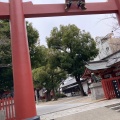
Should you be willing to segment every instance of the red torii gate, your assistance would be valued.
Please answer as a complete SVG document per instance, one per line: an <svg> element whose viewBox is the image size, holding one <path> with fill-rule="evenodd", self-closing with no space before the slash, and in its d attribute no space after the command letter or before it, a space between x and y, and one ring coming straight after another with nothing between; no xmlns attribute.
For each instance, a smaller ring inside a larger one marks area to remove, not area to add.
<svg viewBox="0 0 120 120"><path fill-rule="evenodd" d="M108 0L108 2L96 3L88 3L86 4L87 10L83 11L79 9L75 8L75 6L71 6L71 8L66 13L65 9L65 5L63 4L52 4L34 5L30 2L23 3L22 0L9 0L9 3L6 3L0 2L0 19L10 19L11 27L11 42L12 54L13 74L14 78L15 104L16 119L19 120L30 118L30 120L39 120L40 118L36 115L36 111L35 104L33 87L31 69L29 51L28 46L28 42L26 33L25 18L40 17L48 17L59 16L78 15L98 14L115 13L117 14L119 23L120 23L120 0Z"/></svg>

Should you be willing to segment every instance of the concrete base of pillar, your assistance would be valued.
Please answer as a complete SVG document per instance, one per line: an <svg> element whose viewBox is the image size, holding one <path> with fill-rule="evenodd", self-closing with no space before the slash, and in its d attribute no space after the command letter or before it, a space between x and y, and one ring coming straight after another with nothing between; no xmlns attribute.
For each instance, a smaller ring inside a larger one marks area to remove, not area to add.
<svg viewBox="0 0 120 120"><path fill-rule="evenodd" d="M91 98L92 100L96 100L104 98L104 93L101 82L97 82L99 83L92 83L90 86L91 94Z"/></svg>
<svg viewBox="0 0 120 120"><path fill-rule="evenodd" d="M36 116L32 118L28 118L24 120L40 120L40 116Z"/></svg>

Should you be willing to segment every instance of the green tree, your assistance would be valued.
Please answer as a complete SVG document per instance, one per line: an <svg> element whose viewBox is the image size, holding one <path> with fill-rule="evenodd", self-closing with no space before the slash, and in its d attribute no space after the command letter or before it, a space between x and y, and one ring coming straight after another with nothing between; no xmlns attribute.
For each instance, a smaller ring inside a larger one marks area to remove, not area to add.
<svg viewBox="0 0 120 120"><path fill-rule="evenodd" d="M10 31L9 20L0 20L0 84L1 82L0 87L0 89L7 90L11 89L13 86L13 82L12 67L10 66L12 62L11 48L10 43L11 45L10 38ZM40 66L42 61L41 47L38 45L37 44L39 36L38 31L34 28L33 27L31 23L27 22L26 22L28 38L29 47L30 51L31 62L32 68L34 68Z"/></svg>
<svg viewBox="0 0 120 120"><path fill-rule="evenodd" d="M47 41L48 47L53 49L59 51L59 55L58 58L60 62L59 61L59 66L66 71L72 76L74 76L76 80L80 87L81 93L84 97L85 93L81 83L80 78L82 75L84 70L84 66L85 62L92 60L98 53L98 50L96 49L96 45L93 38L91 37L90 33L84 31L84 30L82 31L74 25L70 25L66 26L60 25L60 29L59 29L56 27L55 26L51 32L50 37L45 38L47 39Z"/></svg>
<svg viewBox="0 0 120 120"><path fill-rule="evenodd" d="M47 54L48 58L48 64L47 65L49 69L50 79L51 77L52 86L51 87L54 94L54 98L55 96L55 92L59 87L59 86L63 79L66 79L66 75L67 75L65 71L64 70L60 68L59 64L60 62L60 58L59 60L60 56L59 57L60 53L59 55L60 52L59 51L51 49L47 49L50 50L48 52L48 56Z"/></svg>
<svg viewBox="0 0 120 120"><path fill-rule="evenodd" d="M62 79L67 78L64 76L66 76L65 72L61 71L58 67L58 69L51 69L49 65L41 67L34 69L33 68L33 73L34 87L37 88L41 89L42 88L46 88L47 92L46 93L46 97L47 101L51 100L50 93L51 90L55 91L62 80ZM54 93L54 98L55 96L55 92Z"/></svg>
<svg viewBox="0 0 120 120"><path fill-rule="evenodd" d="M36 68L36 67L40 66L40 64L42 60L41 57L42 59L42 53L41 49L42 49L38 43L39 34L37 30L34 28L33 29L32 23L26 22L27 32L29 47L31 62L31 64L32 68Z"/></svg>
<svg viewBox="0 0 120 120"><path fill-rule="evenodd" d="M58 67L57 56L58 54L54 51L50 49L46 49L48 48L44 49L46 51L43 51L46 56L45 58L46 64L47 65L43 64L45 65L35 69L33 69L33 74L34 84L35 88L41 88L45 87L47 91L46 93L46 97L47 101L51 100L50 95L50 91L53 90L54 96L55 98L55 92L57 88L58 88L61 81L66 78L66 72L65 72L61 69Z"/></svg>
<svg viewBox="0 0 120 120"><path fill-rule="evenodd" d="M12 63L11 56L10 41L10 29L8 20L0 20L0 91L9 90L13 87L13 78L12 74L11 61Z"/></svg>

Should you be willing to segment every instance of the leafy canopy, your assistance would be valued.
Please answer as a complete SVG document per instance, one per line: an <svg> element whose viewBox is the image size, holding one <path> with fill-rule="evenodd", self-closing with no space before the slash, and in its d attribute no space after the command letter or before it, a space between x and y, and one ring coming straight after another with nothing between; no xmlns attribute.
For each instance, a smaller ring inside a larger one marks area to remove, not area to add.
<svg viewBox="0 0 120 120"><path fill-rule="evenodd" d="M60 53L59 57L60 61L60 66L70 74L73 76L78 76L82 75L84 68L84 63L88 61L93 59L98 53L98 49L97 51L96 46L94 39L91 37L90 33L80 30L77 26L73 25L70 25L66 26L60 25L60 28L54 27L52 31L51 32L50 37L45 38L47 39L47 41L48 47L59 51Z"/></svg>
<svg viewBox="0 0 120 120"><path fill-rule="evenodd" d="M9 20L0 20L0 83L1 83L0 86L0 90L10 90L13 86L13 78L11 65L10 67L1 67L2 66L10 64L12 64L11 46L10 43L11 45L10 31ZM32 68L37 67L35 66L40 66L41 62L40 60L41 56L40 57L41 53L41 48L36 44L38 41L39 36L38 31L34 28L33 28L32 24L27 22L26 25L27 26L28 40L29 45L30 53Z"/></svg>
<svg viewBox="0 0 120 120"><path fill-rule="evenodd" d="M60 68L61 68L68 72L68 74L75 77L76 81L79 85L81 93L83 96L87 96L86 95L83 88L80 80L80 76L82 75L84 71L84 67L85 63L86 62L93 59L98 53L98 49L97 51L96 46L94 39L91 37L90 33L80 30L77 26L73 25L70 25L66 26L60 25L60 28L54 27L52 31L51 32L50 37L45 38L47 39L47 41L48 47L58 51L59 52L58 61L59 59L59 64Z"/></svg>
<svg viewBox="0 0 120 120"><path fill-rule="evenodd" d="M45 56L46 56L44 60L45 62L45 64L42 64L44 65L38 68L32 70L34 71L32 71L33 73L34 84L35 88L40 88L45 87L48 91L52 90L57 89L61 81L66 78L66 72L65 72L61 69L58 67L58 61L57 59L58 53L51 49L46 48L46 50L44 47L43 52Z"/></svg>

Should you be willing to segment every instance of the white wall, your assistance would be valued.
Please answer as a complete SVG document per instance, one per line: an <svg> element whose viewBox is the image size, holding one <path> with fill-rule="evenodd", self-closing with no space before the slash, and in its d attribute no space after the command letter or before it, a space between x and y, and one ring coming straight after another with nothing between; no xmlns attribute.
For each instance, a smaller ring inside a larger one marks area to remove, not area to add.
<svg viewBox="0 0 120 120"><path fill-rule="evenodd" d="M103 37L96 37L95 43L96 41L96 46L99 50L99 52L98 56L94 59L94 61L102 59L106 57L111 54L112 54L112 51L110 46L108 42L108 40L102 40Z"/></svg>

